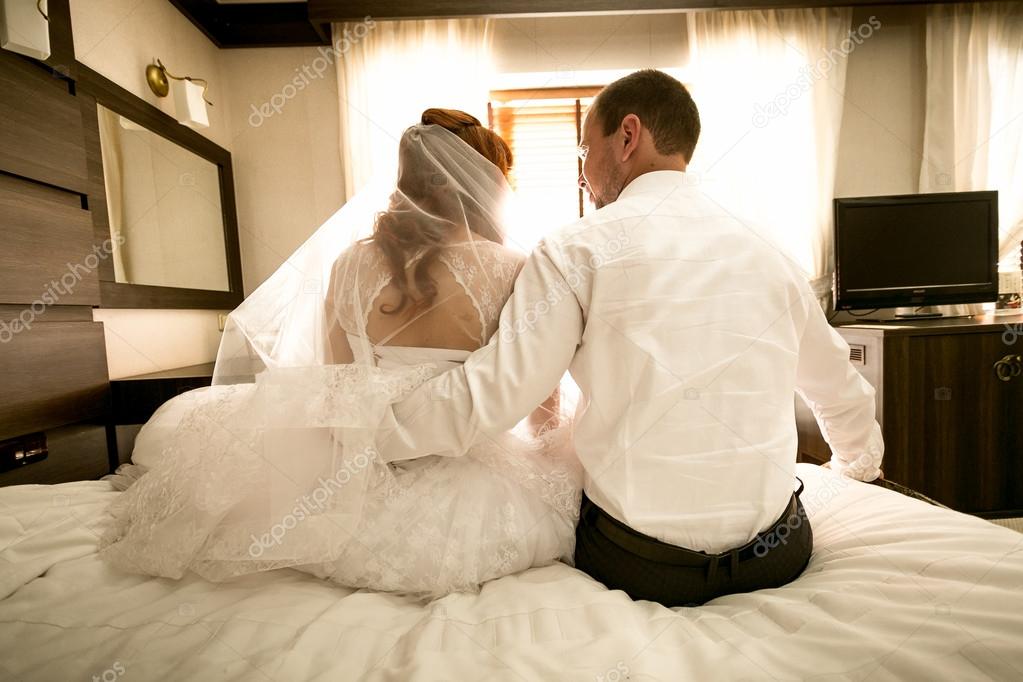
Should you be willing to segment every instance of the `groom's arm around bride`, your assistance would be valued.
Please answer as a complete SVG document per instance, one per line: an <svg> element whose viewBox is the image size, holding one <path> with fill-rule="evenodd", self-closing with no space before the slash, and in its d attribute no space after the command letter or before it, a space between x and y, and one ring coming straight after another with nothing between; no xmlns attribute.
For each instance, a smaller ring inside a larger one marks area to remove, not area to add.
<svg viewBox="0 0 1023 682"><path fill-rule="evenodd" d="M568 369L583 393L573 430L573 443L586 475L575 557L577 566L612 588L670 605L700 603L721 594L780 585L797 577L809 560L813 533L793 489L796 451L793 394L798 389L815 411L834 451L833 469L865 481L877 477L883 448L875 419L873 390L848 362L848 347L827 323L801 272L739 220L684 180L701 129L696 105L680 82L657 71L640 71L602 90L587 115L580 151L584 159L581 181L599 210L547 236L527 260L502 313L499 331L461 366L428 382L395 406L395 426L384 449L398 459L465 451L476 439L491 437L513 426L552 393ZM785 525L785 542L764 542Z"/></svg>

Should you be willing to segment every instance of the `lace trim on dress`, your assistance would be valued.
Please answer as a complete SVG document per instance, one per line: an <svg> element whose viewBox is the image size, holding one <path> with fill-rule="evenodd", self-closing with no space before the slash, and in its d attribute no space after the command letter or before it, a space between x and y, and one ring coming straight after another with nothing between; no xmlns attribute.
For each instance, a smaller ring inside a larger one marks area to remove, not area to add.
<svg viewBox="0 0 1023 682"><path fill-rule="evenodd" d="M487 317L480 302L467 281L468 268L466 267L459 254L449 253L442 253L438 258L448 269L456 281L470 299L477 313L480 325L480 335L475 340L482 345L486 337Z"/></svg>
<svg viewBox="0 0 1023 682"><path fill-rule="evenodd" d="M511 253L499 245L492 242L472 242L460 246L472 249L473 263L467 263L462 248L454 247L442 254L441 259L472 301L480 320L481 327L480 344L485 343L496 328L505 300L524 257Z"/></svg>

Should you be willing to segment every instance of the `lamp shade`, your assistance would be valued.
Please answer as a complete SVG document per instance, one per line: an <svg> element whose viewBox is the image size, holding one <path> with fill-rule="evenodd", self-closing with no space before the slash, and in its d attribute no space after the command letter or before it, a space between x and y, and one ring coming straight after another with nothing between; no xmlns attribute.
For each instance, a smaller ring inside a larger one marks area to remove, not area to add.
<svg viewBox="0 0 1023 682"><path fill-rule="evenodd" d="M196 83L188 80L171 80L170 89L174 102L176 119L182 124L195 129L209 127L209 120L205 102L203 96L204 88Z"/></svg>
<svg viewBox="0 0 1023 682"><path fill-rule="evenodd" d="M43 14L48 11L46 0L38 4L33 0L0 0L0 47L35 59L44 60L50 56L49 23Z"/></svg>

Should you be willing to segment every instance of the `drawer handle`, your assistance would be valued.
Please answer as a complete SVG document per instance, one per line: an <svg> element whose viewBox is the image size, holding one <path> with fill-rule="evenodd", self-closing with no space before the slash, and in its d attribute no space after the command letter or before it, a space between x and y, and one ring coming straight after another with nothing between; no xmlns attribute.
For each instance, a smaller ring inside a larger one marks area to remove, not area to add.
<svg viewBox="0 0 1023 682"><path fill-rule="evenodd" d="M993 367L997 377L1000 381L1007 382L1023 373L1023 358L1019 355L1010 354L995 362Z"/></svg>

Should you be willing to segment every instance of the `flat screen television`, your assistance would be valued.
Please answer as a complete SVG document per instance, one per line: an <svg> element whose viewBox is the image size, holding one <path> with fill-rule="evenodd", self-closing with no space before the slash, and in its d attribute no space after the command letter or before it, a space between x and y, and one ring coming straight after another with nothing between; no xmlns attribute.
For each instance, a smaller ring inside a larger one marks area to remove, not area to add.
<svg viewBox="0 0 1023 682"><path fill-rule="evenodd" d="M998 293L997 256L998 236L996 191L963 192L847 198L834 199L835 289L835 310L928 306L996 301Z"/></svg>

